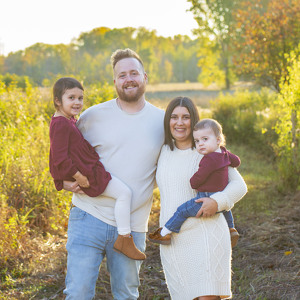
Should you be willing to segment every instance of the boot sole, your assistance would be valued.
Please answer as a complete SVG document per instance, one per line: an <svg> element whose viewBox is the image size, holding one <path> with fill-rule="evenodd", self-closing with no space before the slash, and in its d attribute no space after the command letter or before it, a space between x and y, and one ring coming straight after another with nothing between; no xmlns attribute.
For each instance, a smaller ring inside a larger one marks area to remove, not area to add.
<svg viewBox="0 0 300 300"><path fill-rule="evenodd" d="M231 236L231 244L232 248L236 246L238 242L239 238L239 235L235 235Z"/></svg>
<svg viewBox="0 0 300 300"><path fill-rule="evenodd" d="M149 241L150 241L157 244L166 245L170 245L171 244L171 240L167 241L155 240L148 237Z"/></svg>
<svg viewBox="0 0 300 300"><path fill-rule="evenodd" d="M133 260L145 260L146 258L147 257L140 259L136 259L128 256L122 252L117 249L113 247L113 250L119 253L124 255L129 258Z"/></svg>

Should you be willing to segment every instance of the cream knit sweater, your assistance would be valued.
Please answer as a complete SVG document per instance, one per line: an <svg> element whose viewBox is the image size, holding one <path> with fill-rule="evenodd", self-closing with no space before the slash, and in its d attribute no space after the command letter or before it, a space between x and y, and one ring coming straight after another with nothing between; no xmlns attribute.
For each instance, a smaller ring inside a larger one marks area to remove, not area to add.
<svg viewBox="0 0 300 300"><path fill-rule="evenodd" d="M197 297L207 295L219 295L223 298L231 297L231 249L229 231L226 221L223 214L217 214L213 217L209 218L190 218L182 225L180 233L173 233L171 245L161 246L161 258L169 291L173 300L191 300ZM165 145L162 149L158 164L156 178L161 197L161 205L160 226L164 225L167 220L172 216L178 206L184 202L196 196L196 191L191 188L189 180L198 168L199 162L202 156L194 150L180 150L176 148L172 151ZM229 183L225 190L217 193L212 196L218 203L219 210L231 209L235 203L243 197L247 190L246 184L236 169L229 168Z"/></svg>

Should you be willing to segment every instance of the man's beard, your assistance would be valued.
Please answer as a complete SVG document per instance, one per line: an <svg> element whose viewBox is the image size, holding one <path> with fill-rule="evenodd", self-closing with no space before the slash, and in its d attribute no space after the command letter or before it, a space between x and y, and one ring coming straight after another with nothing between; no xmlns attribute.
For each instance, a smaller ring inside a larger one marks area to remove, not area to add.
<svg viewBox="0 0 300 300"><path fill-rule="evenodd" d="M122 87L121 89L116 88L117 93L120 99L127 102L137 102L145 92L146 88L146 84L142 83L138 88L134 94L127 94Z"/></svg>

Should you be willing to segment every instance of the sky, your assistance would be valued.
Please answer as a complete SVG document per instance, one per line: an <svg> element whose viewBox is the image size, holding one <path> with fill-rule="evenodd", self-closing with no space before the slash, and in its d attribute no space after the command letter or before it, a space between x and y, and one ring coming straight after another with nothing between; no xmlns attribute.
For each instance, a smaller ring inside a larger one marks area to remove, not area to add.
<svg viewBox="0 0 300 300"><path fill-rule="evenodd" d="M197 28L197 24L193 17L192 13L186 11L191 7L191 3L186 0L76 0L0 0L0 54L6 55L10 52L22 50L36 43L57 44L61 43L65 44L69 44L73 38L78 38L82 32L88 32L97 27L119 28L128 27L144 27L149 30L156 30L157 35L167 37L179 34L184 35L188 35L193 39L192 30Z"/></svg>

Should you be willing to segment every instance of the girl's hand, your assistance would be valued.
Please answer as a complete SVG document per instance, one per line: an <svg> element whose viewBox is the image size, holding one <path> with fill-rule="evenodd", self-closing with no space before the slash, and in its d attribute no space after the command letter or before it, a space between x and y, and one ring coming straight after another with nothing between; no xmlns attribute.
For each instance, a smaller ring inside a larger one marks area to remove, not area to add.
<svg viewBox="0 0 300 300"><path fill-rule="evenodd" d="M81 187L88 188L90 185L88 179L88 178L78 171L77 171L75 175L73 177L76 181Z"/></svg>
<svg viewBox="0 0 300 300"><path fill-rule="evenodd" d="M75 180L75 182L71 181L63 181L63 189L74 193L85 194L81 189L79 185Z"/></svg>
<svg viewBox="0 0 300 300"><path fill-rule="evenodd" d="M201 217L199 216L206 217L210 217L214 215L215 215L218 210L218 206L217 202L214 199L206 197L204 198L203 198L195 200L195 202L202 202L203 204L201 208L198 212L196 216L197 217Z"/></svg>

